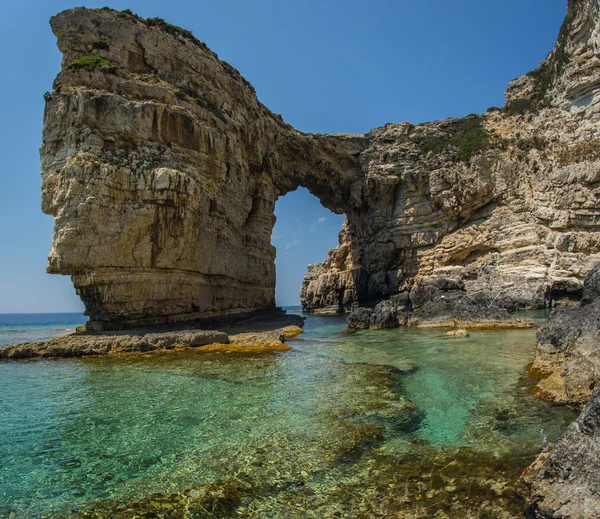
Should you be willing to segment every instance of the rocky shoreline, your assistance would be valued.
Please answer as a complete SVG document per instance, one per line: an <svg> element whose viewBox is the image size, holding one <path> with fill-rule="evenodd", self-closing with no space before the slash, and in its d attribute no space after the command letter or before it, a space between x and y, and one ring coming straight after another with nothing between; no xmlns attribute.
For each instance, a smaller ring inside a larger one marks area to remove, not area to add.
<svg viewBox="0 0 600 519"><path fill-rule="evenodd" d="M530 519L597 519L600 515L600 388L592 395L582 413L562 437L543 453L538 458L524 473L522 479L524 486L523 493L529 502L525 515Z"/></svg>
<svg viewBox="0 0 600 519"><path fill-rule="evenodd" d="M40 342L18 344L0 349L0 360L18 360L36 358L66 358L113 354L137 353L194 348L200 351L253 352L286 351L292 349L285 341L301 334L304 321L302 317L295 315L280 315L268 317L263 314L255 318L250 318L224 326L219 330L196 329L182 325L175 327L155 327L108 332L81 332Z"/></svg>
<svg viewBox="0 0 600 519"><path fill-rule="evenodd" d="M585 406L577 420L558 441L538 457L537 461L524 473L525 494L529 500L528 517L536 519L597 519L600 515L600 355L600 263L587 276L584 285L584 297L577 308L558 308L553 312L547 325L540 330L535 359L529 370L541 379L536 388L537 395L563 405Z"/></svg>
<svg viewBox="0 0 600 519"><path fill-rule="evenodd" d="M467 292L462 279L434 276L420 279L409 291L404 291L378 303L373 307L358 307L348 315L347 324L350 329L377 329L396 328L400 326L466 328L492 329L507 328L528 328L534 324L531 320L512 316L506 309L496 306L492 303L476 299Z"/></svg>
<svg viewBox="0 0 600 519"><path fill-rule="evenodd" d="M584 405L595 389L600 386L600 264L598 264L587 277L584 284L583 298L577 307L557 308L552 314L548 324L540 331L536 356L529 371L541 379L536 389L539 396L563 404L578 406Z"/></svg>

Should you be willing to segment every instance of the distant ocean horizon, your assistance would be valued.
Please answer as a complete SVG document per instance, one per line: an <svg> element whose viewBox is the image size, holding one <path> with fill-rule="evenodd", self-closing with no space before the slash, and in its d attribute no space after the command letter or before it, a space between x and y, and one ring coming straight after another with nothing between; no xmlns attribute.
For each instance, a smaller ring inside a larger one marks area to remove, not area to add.
<svg viewBox="0 0 600 519"><path fill-rule="evenodd" d="M88 319L82 312L70 312L68 313L0 313L0 348L15 344L40 341L75 332L76 327L85 323Z"/></svg>

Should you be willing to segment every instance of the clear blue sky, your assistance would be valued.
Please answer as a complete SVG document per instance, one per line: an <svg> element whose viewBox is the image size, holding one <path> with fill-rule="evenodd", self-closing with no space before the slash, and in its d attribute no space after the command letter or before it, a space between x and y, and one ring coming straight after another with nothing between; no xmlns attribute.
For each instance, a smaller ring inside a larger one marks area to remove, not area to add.
<svg viewBox="0 0 600 519"><path fill-rule="evenodd" d="M536 67L551 49L566 11L566 0L419 0L213 0L209 1L119 0L108 5L119 10L127 8L145 17L160 17L190 30L253 83L262 102L301 131L325 133L336 132L362 133L389 122L418 122L482 112L491 105L503 105L503 92L508 81ZM79 4L61 0L23 0L3 3L0 31L2 59L0 146L0 312L42 312L79 311L82 307L67 277L45 275L45 264L51 241L52 218L41 213L38 147L40 143L44 92L50 90L61 60L47 21L52 14ZM297 304L300 284L307 264L321 261L336 243L342 219L326 210L304 189L278 200L276 211L278 219L272 241L278 249L278 304ZM88 7L102 7L109 0L88 2Z"/></svg>

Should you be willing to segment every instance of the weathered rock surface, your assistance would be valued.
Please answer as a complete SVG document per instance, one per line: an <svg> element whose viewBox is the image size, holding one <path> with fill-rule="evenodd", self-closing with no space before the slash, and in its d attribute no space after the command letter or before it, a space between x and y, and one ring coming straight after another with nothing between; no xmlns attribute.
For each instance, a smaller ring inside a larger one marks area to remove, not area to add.
<svg viewBox="0 0 600 519"><path fill-rule="evenodd" d="M479 300L469 294L466 290L462 280L437 277L420 278L408 292L402 292L378 303L373 308L357 307L348 315L347 322L348 327L354 329L378 329L395 328L401 326L470 328L525 328L533 326L531 320L513 317L505 308L498 308L484 298Z"/></svg>
<svg viewBox="0 0 600 519"><path fill-rule="evenodd" d="M600 387L600 263L589 274L584 283L583 298L579 306L571 308L559 308L554 311L547 325L540 331L535 359L531 367L531 372L543 378L535 388L539 395L557 402L574 405L583 405L596 388Z"/></svg>
<svg viewBox="0 0 600 519"><path fill-rule="evenodd" d="M544 307L561 298L580 298L584 276L599 258L600 140L597 133L600 116L600 38L598 2L592 0L572 0L555 48L537 70L513 81L507 89L505 109L490 109L485 115L420 124L389 124L365 134L365 148L360 155L363 180L360 202L346 212L348 218L337 247L322 264L309 266L300 295L304 306L308 310L328 305L347 309L357 300L362 304L409 290L420 278L457 278L463 280L466 292L484 304L506 309Z"/></svg>
<svg viewBox="0 0 600 519"><path fill-rule="evenodd" d="M308 188L330 210L347 215L338 246L321 265L311 266L301 291L304 308L338 311L407 291L421 278L457 278L471 296L499 307L540 307L559 297L579 297L585 275L599 258L600 141L598 136L600 77L598 10L595 0L572 0L556 48L538 70L509 84L506 110L493 109L484 115L422 124L389 124L363 135L311 135L298 132L264 107L247 81L188 32L156 19L145 20L124 11L81 9L64 10L50 21L63 57L63 67L46 102L42 148L43 210L56 218L48 272L70 275L95 329L148 325L243 312L274 306L274 247L270 244L275 200L300 185Z"/></svg>
<svg viewBox="0 0 600 519"><path fill-rule="evenodd" d="M523 477L530 502L528 517L539 519L600 519L600 389L589 400L583 412L574 424L570 426L566 433L527 470Z"/></svg>
<svg viewBox="0 0 600 519"><path fill-rule="evenodd" d="M600 263L589 274L584 283L583 298L577 308L558 308L553 312L547 325L540 331L535 359L531 367L532 373L543 377L536 387L538 395L563 404L580 405L587 404L581 415L560 440L539 456L535 463L525 472L523 479L530 504L529 517L540 519L600 519L600 308Z"/></svg>
<svg viewBox="0 0 600 519"><path fill-rule="evenodd" d="M294 314L282 315L274 315L267 313L241 321L228 322L224 320L220 321L222 327L221 331L200 329L195 329L188 324L163 326L114 332L83 332L39 342L18 344L0 349L0 360L5 359L15 360L35 358L63 358L126 353L142 353L156 351L193 348L202 351L250 352L288 351L292 348L284 342L303 333L303 318Z"/></svg>
<svg viewBox="0 0 600 519"><path fill-rule="evenodd" d="M218 331L195 330L193 331L145 333L89 334L75 334L63 337L54 338L47 341L31 343L24 343L0 349L0 359L23 359L39 357L45 358L68 357L78 357L114 353L145 352L186 347L198 347L218 343L225 346L231 341L226 333Z"/></svg>
<svg viewBox="0 0 600 519"><path fill-rule="evenodd" d="M305 184L333 211L342 212L350 195L362 138L349 136L327 137L300 134L259 103L253 88L231 67L188 32L165 23L107 9L74 9L62 12L50 21L63 57L63 68L46 103L42 148L43 210L56 218L48 272L71 275L94 329L159 324L274 307L275 249L269 242L274 222L274 206L278 196Z"/></svg>

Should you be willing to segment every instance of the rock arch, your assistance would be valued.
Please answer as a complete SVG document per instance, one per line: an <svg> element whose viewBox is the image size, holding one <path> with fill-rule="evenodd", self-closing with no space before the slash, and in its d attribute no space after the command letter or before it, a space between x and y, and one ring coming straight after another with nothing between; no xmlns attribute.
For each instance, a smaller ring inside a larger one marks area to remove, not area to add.
<svg viewBox="0 0 600 519"><path fill-rule="evenodd" d="M343 305L380 299L408 289L425 277L459 279L470 291L505 290L508 300L539 306L554 283L577 290L600 250L597 141L589 140L597 125L599 81L593 65L600 42L594 30L599 16L591 0L573 2L556 49L535 73L512 82L506 94L510 110L493 110L484 115L423 124L391 124L362 135L317 135L298 132L259 102L253 88L238 72L188 32L157 19L145 20L128 12L81 8L64 11L50 20L64 59L51 96L47 96L41 152L43 185L42 209L56 218L47 271L70 275L95 328L164 323L274 307L274 250L270 241L276 197L303 185L330 210L347 216L340 245L322 265L312 267L303 286L303 304L313 308L341 300ZM578 92L585 92L586 103L578 102ZM579 57L563 64L565 54Z"/></svg>

